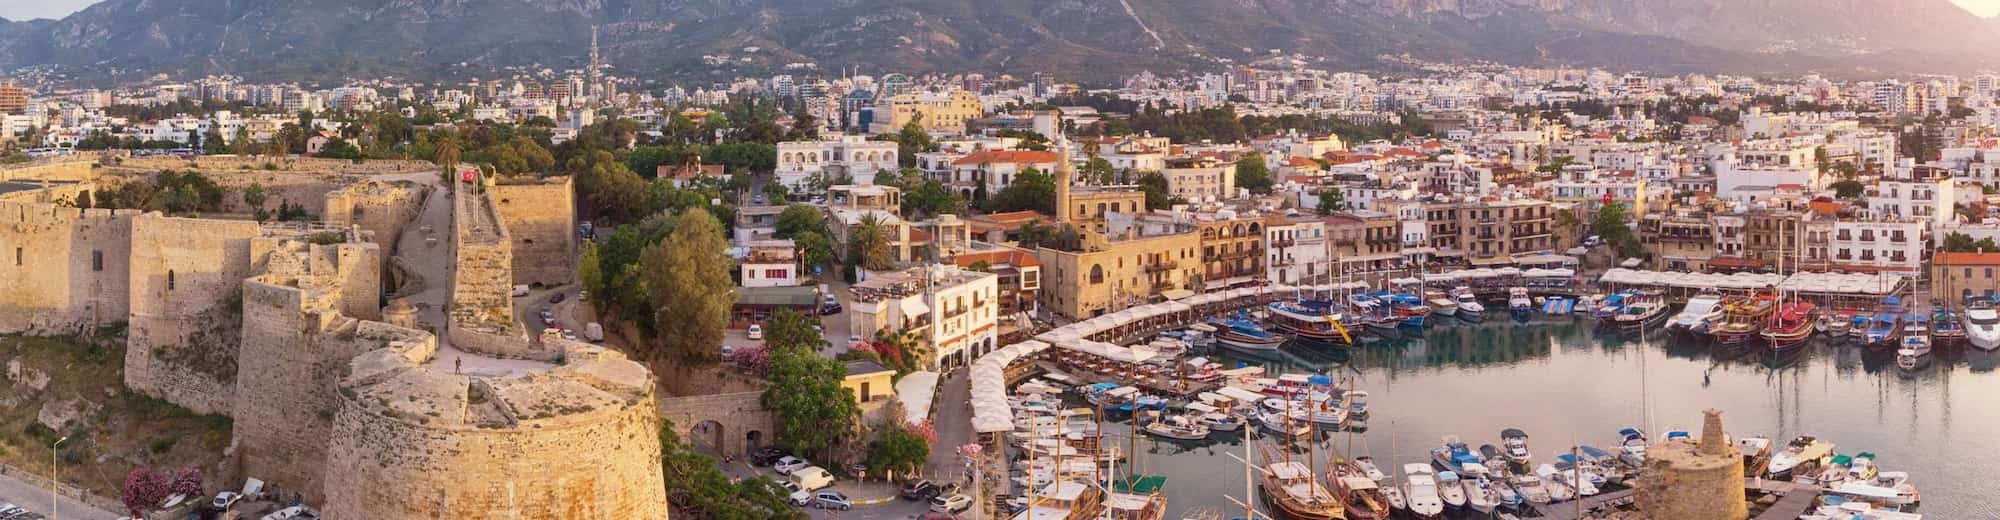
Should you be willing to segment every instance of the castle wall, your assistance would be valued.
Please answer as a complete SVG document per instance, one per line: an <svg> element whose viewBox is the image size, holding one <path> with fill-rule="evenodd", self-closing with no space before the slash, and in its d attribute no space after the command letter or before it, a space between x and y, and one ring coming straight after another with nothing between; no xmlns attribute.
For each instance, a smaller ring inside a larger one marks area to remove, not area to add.
<svg viewBox="0 0 2000 520"><path fill-rule="evenodd" d="M132 220L129 282L131 297L125 371L126 385L136 391L173 402L200 413L229 413L234 393L241 319L240 299L243 280L251 275L252 240L262 232L256 222L173 218L150 213Z"/></svg>
<svg viewBox="0 0 2000 520"><path fill-rule="evenodd" d="M322 221L340 226L357 226L372 233L376 243L385 244L385 249L392 249L394 244L398 244L405 225L415 219L422 208L428 190L412 182L391 183L371 180L330 192L325 195Z"/></svg>
<svg viewBox="0 0 2000 520"><path fill-rule="evenodd" d="M382 315L382 252L379 244L366 242L351 242L328 246L314 246L311 256L313 263L311 271L319 286L336 288L338 296L337 310L344 316L368 320L380 320Z"/></svg>
<svg viewBox="0 0 2000 520"><path fill-rule="evenodd" d="M330 173L368 175L436 170L436 165L423 161L393 160L372 160L358 163L348 160L307 157L223 156L201 156L189 159L167 156L125 158L120 164L126 167L175 170L194 169L208 171L235 170Z"/></svg>
<svg viewBox="0 0 2000 520"><path fill-rule="evenodd" d="M130 244L136 211L82 210L45 204L0 201L0 288L0 333L62 334L125 321L128 313Z"/></svg>
<svg viewBox="0 0 2000 520"><path fill-rule="evenodd" d="M63 159L20 165L12 165L0 170L0 182L41 180L82 182L91 180L93 176L93 162L87 161Z"/></svg>
<svg viewBox="0 0 2000 520"><path fill-rule="evenodd" d="M774 444L778 432L776 416L761 406L761 391L731 393L669 398L658 400L661 417L671 422L686 441L703 443L714 446L720 454L747 457L757 448ZM687 438L691 430L701 423L713 421L717 427L713 438L692 439ZM754 436L760 444L754 445L750 440Z"/></svg>
<svg viewBox="0 0 2000 520"><path fill-rule="evenodd" d="M538 183L509 184L503 183L490 186L489 192L512 241L513 278L516 284L564 285L574 282L577 253L574 187L571 177L549 177Z"/></svg>
<svg viewBox="0 0 2000 520"><path fill-rule="evenodd" d="M342 383L326 469L326 518L585 519L645 519L668 518L650 373L619 355L596 351L575 353L570 362L547 373L511 378L475 378L450 373L448 368L428 366L428 355L391 348L356 357Z"/></svg>

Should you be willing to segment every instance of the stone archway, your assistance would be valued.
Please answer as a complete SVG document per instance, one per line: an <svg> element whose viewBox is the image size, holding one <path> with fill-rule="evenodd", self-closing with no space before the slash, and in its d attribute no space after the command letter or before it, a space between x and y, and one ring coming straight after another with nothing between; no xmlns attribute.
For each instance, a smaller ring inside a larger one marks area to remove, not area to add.
<svg viewBox="0 0 2000 520"><path fill-rule="evenodd" d="M690 427L685 437L686 441L696 447L698 451L716 454L724 454L726 428L722 423L714 420L703 420Z"/></svg>
<svg viewBox="0 0 2000 520"><path fill-rule="evenodd" d="M755 447L776 444L776 421L770 412L763 410L760 405L761 391L664 398L659 399L660 415L686 434L688 442L710 447L719 455L740 458L748 457ZM716 424L714 431L703 430L704 438L695 432L695 427L705 423Z"/></svg>
<svg viewBox="0 0 2000 520"><path fill-rule="evenodd" d="M745 449L753 454L760 448L764 447L763 436L763 432L758 430L752 430L745 433L744 437Z"/></svg>

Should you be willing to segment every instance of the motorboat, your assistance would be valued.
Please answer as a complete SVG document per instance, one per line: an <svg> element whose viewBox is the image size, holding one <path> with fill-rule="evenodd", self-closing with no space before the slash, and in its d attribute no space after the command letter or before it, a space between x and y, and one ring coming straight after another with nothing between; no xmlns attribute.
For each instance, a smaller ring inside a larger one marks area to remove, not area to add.
<svg viewBox="0 0 2000 520"><path fill-rule="evenodd" d="M1215 334L1220 330L1215 327L1204 323L1189 324L1186 330L1181 331L1181 338L1195 348L1209 348L1215 345Z"/></svg>
<svg viewBox="0 0 2000 520"><path fill-rule="evenodd" d="M1261 426L1270 431L1279 433L1291 437L1306 437L1312 434L1312 423L1308 414L1302 410L1290 412L1278 412L1264 411L1259 414L1259 422Z"/></svg>
<svg viewBox="0 0 2000 520"><path fill-rule="evenodd" d="M1379 480L1370 475L1353 460L1346 460L1336 455L1329 462L1328 479L1336 495L1346 508L1347 518L1357 520L1381 520L1389 518L1395 508L1389 496L1380 485Z"/></svg>
<svg viewBox="0 0 2000 520"><path fill-rule="evenodd" d="M1740 300L1736 303L1725 306L1723 321L1711 328L1710 333L1717 345L1732 346L1744 345L1751 339L1758 336L1770 316L1776 309L1775 295L1767 292L1763 292L1749 298Z"/></svg>
<svg viewBox="0 0 2000 520"><path fill-rule="evenodd" d="M1456 435L1448 435L1443 437L1441 446L1431 451L1433 462L1439 467L1447 471L1462 471L1463 464L1484 462L1479 456L1471 451Z"/></svg>
<svg viewBox="0 0 2000 520"><path fill-rule="evenodd" d="M1619 460L1632 468L1638 468L1643 466L1647 448L1650 444L1643 430L1635 427L1621 429L1619 433L1621 440L1619 446L1620 451Z"/></svg>
<svg viewBox="0 0 2000 520"><path fill-rule="evenodd" d="M1865 345L1876 350L1897 348L1902 332L1902 321L1904 317L1899 298L1892 296L1883 297L1875 314L1864 331L1863 338Z"/></svg>
<svg viewBox="0 0 2000 520"><path fill-rule="evenodd" d="M1565 472L1553 464L1544 463L1536 467L1535 474L1546 481L1556 482L1559 488L1573 493L1579 497L1585 497L1597 495L1599 491L1587 478L1580 478L1575 469ZM1554 491L1557 500L1568 500L1568 498L1561 498L1562 491Z"/></svg>
<svg viewBox="0 0 2000 520"><path fill-rule="evenodd" d="M1662 322L1668 317L1667 303L1662 295L1656 292L1642 292L1627 297L1623 308L1621 308L1613 319L1613 323L1619 330L1629 332L1641 330Z"/></svg>
<svg viewBox="0 0 2000 520"><path fill-rule="evenodd" d="M1769 464L1772 454L1773 442L1770 438L1756 437L1737 439L1738 450L1744 455L1744 474L1749 475L1762 475Z"/></svg>
<svg viewBox="0 0 2000 520"><path fill-rule="evenodd" d="M1349 311L1357 314L1359 319L1367 328L1370 333L1385 339L1393 339L1401 336L1400 328L1402 320L1385 305L1371 296L1360 294L1349 297Z"/></svg>
<svg viewBox="0 0 2000 520"><path fill-rule="evenodd" d="M1490 472L1482 463L1469 463L1464 465L1465 473L1459 476L1459 483L1465 496L1466 506L1482 514L1491 514L1501 503L1499 493L1490 486L1484 476Z"/></svg>
<svg viewBox="0 0 2000 520"><path fill-rule="evenodd" d="M1557 470L1565 474L1565 482L1579 475L1590 487L1600 489L1611 482L1608 471L1592 458L1586 455L1582 457L1569 453L1558 453L1554 465ZM1578 487L1580 491L1582 487L1571 483L1572 487Z"/></svg>
<svg viewBox="0 0 2000 520"><path fill-rule="evenodd" d="M1967 339L1967 332L1962 315L1955 310L1947 306L1939 306L1933 313L1931 317L1931 331L1932 343L1937 346L1954 345Z"/></svg>
<svg viewBox="0 0 2000 520"><path fill-rule="evenodd" d="M1373 295L1389 309L1390 313L1400 319L1399 328L1420 332L1427 328L1432 310L1418 296L1402 293L1391 293L1379 291Z"/></svg>
<svg viewBox="0 0 2000 520"><path fill-rule="evenodd" d="M1845 497L1838 495L1826 496L1823 503L1813 511L1799 517L1799 520L1922 520L1923 515L1915 513L1903 512L1892 509L1878 509L1868 502L1858 501L1848 501Z"/></svg>
<svg viewBox="0 0 2000 520"><path fill-rule="evenodd" d="M1899 368L1906 369L1916 369L1928 364L1932 357L1932 338L1927 334L1923 334L1918 329L1921 325L1913 324L1907 328L1902 341L1902 346L1897 351L1896 362Z"/></svg>
<svg viewBox="0 0 2000 520"><path fill-rule="evenodd" d="M1814 478L1814 482L1819 486L1826 488L1835 488L1849 479L1848 471L1852 458L1846 455L1835 455L1822 464L1819 472Z"/></svg>
<svg viewBox="0 0 2000 520"><path fill-rule="evenodd" d="M1671 332L1693 334L1697 335L1706 334L1711 324L1719 322L1723 315L1723 297L1720 293L1712 291L1704 291L1690 297L1681 311L1668 322L1667 327Z"/></svg>
<svg viewBox="0 0 2000 520"><path fill-rule="evenodd" d="M1779 353L1790 352L1804 345L1814 331L1815 314L1816 306L1812 302L1802 301L1787 302L1776 312L1772 314L1769 322L1760 334L1774 352Z"/></svg>
<svg viewBox="0 0 2000 520"><path fill-rule="evenodd" d="M1196 423L1208 428L1211 432L1218 431L1239 431L1243 428L1245 421L1239 417L1208 403L1202 402L1190 402L1185 407L1189 415Z"/></svg>
<svg viewBox="0 0 2000 520"><path fill-rule="evenodd" d="M1266 306L1269 324L1278 331L1290 334L1298 338L1325 344L1346 345L1354 343L1354 334L1358 334L1363 326L1358 317L1351 318L1336 308L1332 302L1309 300L1300 300L1288 302L1273 302Z"/></svg>
<svg viewBox="0 0 2000 520"><path fill-rule="evenodd" d="M1301 520L1337 520L1345 518L1345 508L1337 497L1319 482L1312 470L1304 462L1291 460L1289 456L1279 453L1279 449L1268 443L1262 446L1264 469L1262 491L1282 518Z"/></svg>
<svg viewBox="0 0 2000 520"><path fill-rule="evenodd" d="M1532 456L1527 443L1529 437L1523 430L1508 428L1501 432L1502 443L1504 448L1501 452L1506 461L1513 467L1525 470L1530 467Z"/></svg>
<svg viewBox="0 0 2000 520"><path fill-rule="evenodd" d="M1510 475L1507 482L1521 497L1523 501L1531 505L1546 505L1552 502L1552 496L1547 485L1539 477L1527 472L1517 472Z"/></svg>
<svg viewBox="0 0 2000 520"><path fill-rule="evenodd" d="M1849 464L1848 477L1849 481L1864 481L1871 480L1879 474L1879 470L1874 462L1875 456L1872 452L1862 452L1853 456Z"/></svg>
<svg viewBox="0 0 2000 520"><path fill-rule="evenodd" d="M1428 290L1423 292L1424 303L1430 308L1432 315L1448 317L1456 317L1459 307L1457 301L1444 291L1434 290Z"/></svg>
<svg viewBox="0 0 2000 520"><path fill-rule="evenodd" d="M1484 465L1468 465L1466 474L1461 478L1470 484L1487 493L1493 500L1498 507L1512 510L1516 510L1525 504L1522 496L1511 487L1505 480L1505 471L1496 472ZM1474 488L1469 486L1467 490L1469 495L1475 494ZM1468 496L1469 503L1474 497Z"/></svg>
<svg viewBox="0 0 2000 520"><path fill-rule="evenodd" d="M1388 475L1382 471L1370 456L1361 456L1353 458L1353 464L1366 476L1371 479L1379 482L1388 479Z"/></svg>
<svg viewBox="0 0 2000 520"><path fill-rule="evenodd" d="M1564 502L1577 498L1576 490L1555 475L1554 465L1542 464L1536 468L1535 474L1547 490L1551 502Z"/></svg>
<svg viewBox="0 0 2000 520"><path fill-rule="evenodd" d="M1766 477L1775 480L1789 480L1794 469L1809 461L1815 461L1829 454L1836 447L1833 443L1808 436L1800 436L1787 443L1785 447L1772 455L1766 471Z"/></svg>
<svg viewBox="0 0 2000 520"><path fill-rule="evenodd" d="M1863 501L1877 506L1901 508L1918 504L1920 500L1920 494L1913 485L1909 483L1909 476L1907 472L1896 471L1894 472L1880 472L1872 479L1864 481L1849 481L1829 491L1834 494L1846 497L1850 501Z"/></svg>
<svg viewBox="0 0 2000 520"><path fill-rule="evenodd" d="M1467 507L1469 501L1460 476L1454 471L1444 471L1437 474L1437 487L1439 495L1448 511L1461 511Z"/></svg>
<svg viewBox="0 0 2000 520"><path fill-rule="evenodd" d="M1286 341L1283 336L1268 331L1251 319L1244 313L1239 312L1236 318L1228 319L1211 319L1209 323L1218 328L1215 341L1226 347L1250 353L1265 353L1274 352Z"/></svg>
<svg viewBox="0 0 2000 520"><path fill-rule="evenodd" d="M1163 417L1147 424L1142 428L1145 434L1169 439L1190 441L1207 439L1210 434L1210 429L1195 420L1190 420L1183 416L1173 416L1169 417Z"/></svg>
<svg viewBox="0 0 2000 520"><path fill-rule="evenodd" d="M1425 519L1434 519L1441 518L1445 510L1445 505L1441 496L1438 482L1430 464L1412 463L1403 465L1405 480L1405 494L1411 514L1416 518Z"/></svg>
<svg viewBox="0 0 2000 520"><path fill-rule="evenodd" d="M1831 337L1838 338L1847 336L1855 318L1855 311L1843 309L1835 313L1828 321L1827 327L1824 332Z"/></svg>
<svg viewBox="0 0 2000 520"><path fill-rule="evenodd" d="M1534 307L1533 301L1530 297L1527 289L1523 287L1511 287L1509 291L1509 297L1508 302L1510 311L1514 316L1516 320L1524 322L1531 318Z"/></svg>
<svg viewBox="0 0 2000 520"><path fill-rule="evenodd" d="M1969 305L1964 314L1966 328L1969 343L1976 348L1989 351L2000 349L2000 310L1996 310L1992 302L1988 301L1983 301Z"/></svg>
<svg viewBox="0 0 2000 520"><path fill-rule="evenodd" d="M1458 305L1458 317L1465 320L1476 322L1481 320L1485 311L1485 305L1479 301L1475 293L1468 287L1461 286L1454 288L1451 292L1451 296Z"/></svg>

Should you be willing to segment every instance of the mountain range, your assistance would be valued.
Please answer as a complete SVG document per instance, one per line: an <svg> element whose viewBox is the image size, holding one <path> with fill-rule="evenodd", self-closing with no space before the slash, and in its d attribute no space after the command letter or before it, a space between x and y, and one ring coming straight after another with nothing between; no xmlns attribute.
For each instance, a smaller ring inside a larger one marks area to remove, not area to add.
<svg viewBox="0 0 2000 520"><path fill-rule="evenodd" d="M102 73L237 74L256 79L334 79L392 74L425 77L510 66L577 67L587 62L591 26L600 26L602 51L617 73L717 81L809 61L830 72L847 66L866 72L1054 72L1068 79L1107 80L1138 71L1212 70L1293 52L1328 68L1395 68L1395 55L1435 61L1482 61L1537 66L1579 65L1660 72L1880 74L1971 71L2000 56L2000 23L1977 17L1945 0L105 0L61 20L0 21L0 68L58 65Z"/></svg>

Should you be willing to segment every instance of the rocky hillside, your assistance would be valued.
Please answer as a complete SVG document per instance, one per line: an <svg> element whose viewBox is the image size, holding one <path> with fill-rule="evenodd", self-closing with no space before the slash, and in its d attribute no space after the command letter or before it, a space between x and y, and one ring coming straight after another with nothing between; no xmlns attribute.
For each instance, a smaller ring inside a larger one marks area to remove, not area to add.
<svg viewBox="0 0 2000 520"><path fill-rule="evenodd" d="M1329 66L1368 67L1381 64L1380 56L1405 54L1428 59L1477 59L1519 64L1586 64L1667 71L1786 72L1811 69L1835 72L1957 71L1991 59L1996 41L1994 25L1941 0L107 0L60 21L0 22L0 67L58 64L97 70L240 73L256 77L307 77L320 79L393 73L426 76L449 74L461 62L479 69L510 65L577 66L585 59L590 25L601 25L606 57L628 72L730 75L772 69L794 62L815 62L829 70L848 65L874 71L1047 70L1098 80L1140 70L1212 69L1269 55L1271 50L1326 57ZM704 64L703 55L730 58L726 68Z"/></svg>

